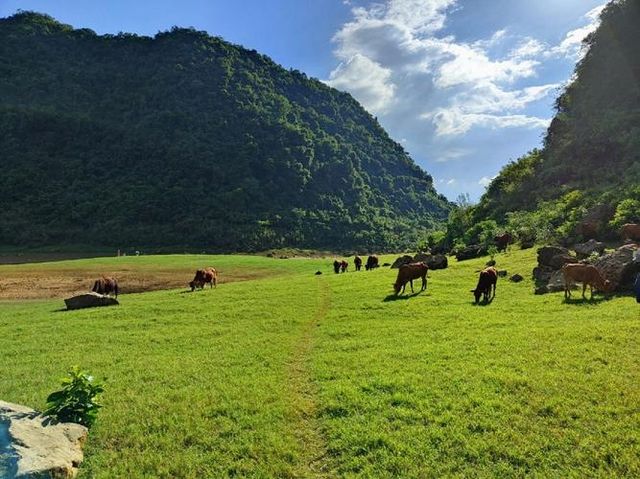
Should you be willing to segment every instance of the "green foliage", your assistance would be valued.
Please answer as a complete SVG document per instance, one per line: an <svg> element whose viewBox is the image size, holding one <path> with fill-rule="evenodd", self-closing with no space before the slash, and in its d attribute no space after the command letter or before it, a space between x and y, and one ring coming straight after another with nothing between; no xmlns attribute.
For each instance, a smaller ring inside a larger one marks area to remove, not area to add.
<svg viewBox="0 0 640 479"><path fill-rule="evenodd" d="M494 179L474 211L474 221L493 219L502 223L509 212L529 211L541 221L550 225L552 236L565 236L568 241L573 233L572 229L579 218L570 218L567 212L557 211L553 204L569 191L578 190L584 192L584 200L592 203L619 204L619 215L611 223L612 228L638 215L633 214L634 202L626 200L635 198L634 190L640 182L640 59L636 49L640 42L640 3L636 0L616 0L610 2L602 12L600 27L585 39L586 56L577 64L573 79L556 101L556 114L547 131L543 149L532 151L504 167L498 176ZM535 213L542 203L550 217L545 221ZM530 237L530 230L521 232Z"/></svg>
<svg viewBox="0 0 640 479"><path fill-rule="evenodd" d="M619 229L623 225L627 223L640 223L640 199L629 198L622 201L617 205L614 216L610 223L611 227L615 229Z"/></svg>
<svg viewBox="0 0 640 479"><path fill-rule="evenodd" d="M192 29L175 28L151 38L128 34L101 35L60 24L48 16L25 12L0 20L0 193L0 245L38 246L72 243L116 247L246 251L285 247L342 248L376 250L408 248L447 217L450 203L435 191L431 177L420 169L369 113L351 97L297 71L286 71L267 57Z"/></svg>
<svg viewBox="0 0 640 479"><path fill-rule="evenodd" d="M44 412L45 415L50 416L61 422L70 422L80 424L88 427L92 426L96 419L98 410L101 406L96 400L98 395L104 391L103 387L99 384L94 382L93 377L82 371L76 365L69 370L69 377L62 379L62 389L51 393L47 398L47 408Z"/></svg>

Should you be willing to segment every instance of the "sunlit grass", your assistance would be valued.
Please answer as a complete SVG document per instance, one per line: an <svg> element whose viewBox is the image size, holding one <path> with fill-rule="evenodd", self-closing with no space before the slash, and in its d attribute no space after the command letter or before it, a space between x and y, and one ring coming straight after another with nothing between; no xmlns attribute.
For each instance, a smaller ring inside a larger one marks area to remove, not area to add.
<svg viewBox="0 0 640 479"><path fill-rule="evenodd" d="M531 250L498 256L498 268L526 277L519 285L500 278L495 301L488 306L474 306L471 292L485 259L451 264L450 269L430 272L428 292L399 299L389 296L396 272L385 269L334 276L329 260L279 260L238 256L211 259L211 263L276 268L272 278L228 284L192 294L176 290L122 296L119 307L60 313L61 301L0 302L0 398L40 408L69 365L78 364L105 380L104 405L87 445L82 477L437 477L448 476L523 477L632 477L640 475L640 351L637 340L640 329L640 310L631 298L565 303L561 293L534 297L530 275L536 253ZM166 262L192 261L188 256L134 258L164 267Z"/></svg>

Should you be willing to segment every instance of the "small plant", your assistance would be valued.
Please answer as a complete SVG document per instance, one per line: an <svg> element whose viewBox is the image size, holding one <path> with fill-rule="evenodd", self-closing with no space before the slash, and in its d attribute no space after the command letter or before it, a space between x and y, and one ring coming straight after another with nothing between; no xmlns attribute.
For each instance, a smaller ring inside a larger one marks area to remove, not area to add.
<svg viewBox="0 0 640 479"><path fill-rule="evenodd" d="M93 382L93 377L82 371L76 365L69 370L69 376L62 380L62 389L54 392L49 395L47 399L47 408L44 412L44 414L52 417L61 422L71 422L80 424L89 427L95 422L98 410L101 406L96 401L97 395L103 392L103 387L99 384Z"/></svg>
<svg viewBox="0 0 640 479"><path fill-rule="evenodd" d="M498 253L498 250L496 246L494 245L490 245L487 251L487 252L490 257L491 261L495 261L495 257Z"/></svg>

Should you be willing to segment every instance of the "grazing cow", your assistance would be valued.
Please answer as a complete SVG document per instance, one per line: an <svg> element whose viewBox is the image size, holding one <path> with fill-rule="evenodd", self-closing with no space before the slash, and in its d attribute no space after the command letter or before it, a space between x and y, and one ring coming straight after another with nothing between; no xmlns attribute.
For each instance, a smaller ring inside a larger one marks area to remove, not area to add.
<svg viewBox="0 0 640 479"><path fill-rule="evenodd" d="M354 259L354 264L357 272L361 270L362 263L362 259L358 256L357 255Z"/></svg>
<svg viewBox="0 0 640 479"><path fill-rule="evenodd" d="M367 271L379 267L379 261L378 257L374 255L369 255L371 256L368 256L365 268Z"/></svg>
<svg viewBox="0 0 640 479"><path fill-rule="evenodd" d="M640 240L640 224L624 224L621 229L621 235L623 240L630 239L636 241Z"/></svg>
<svg viewBox="0 0 640 479"><path fill-rule="evenodd" d="M340 272L341 262L334 260L333 264L334 272L334 273L338 274Z"/></svg>
<svg viewBox="0 0 640 479"><path fill-rule="evenodd" d="M111 277L102 277L94 282L92 290L93 292L104 295L109 295L113 293L117 299L118 293L118 284L116 279Z"/></svg>
<svg viewBox="0 0 640 479"><path fill-rule="evenodd" d="M217 272L213 267L208 267L208 268L197 270L195 274L194 279L188 284L193 292L197 286L201 289L204 289L205 284L209 283L211 288L217 287Z"/></svg>
<svg viewBox="0 0 640 479"><path fill-rule="evenodd" d="M340 266L341 272L344 273L347 271L348 267L348 262L344 260L342 262L341 260Z"/></svg>
<svg viewBox="0 0 640 479"><path fill-rule="evenodd" d="M493 267L489 267L480 272L478 283L475 289L471 290L475 298L475 304L478 304L482 295L483 299L486 303L495 298L498 274L496 269ZM491 297L491 291L493 288L493 293Z"/></svg>
<svg viewBox="0 0 640 479"><path fill-rule="evenodd" d="M562 268L565 285L565 298L571 298L570 286L575 282L579 282L583 283L582 297L586 300L585 293L587 285L590 287L591 298L593 298L593 291L594 287L599 290L608 293L611 289L611 284L609 280L605 280L595 266L589 264L575 263L567 263Z"/></svg>
<svg viewBox="0 0 640 479"><path fill-rule="evenodd" d="M395 294L398 295L400 291L404 294L407 282L410 283L412 293L414 292L413 287L413 280L420 278L422 279L421 292L427 289L427 280L428 266L422 262L412 263L402 265L399 267L396 281L393 286Z"/></svg>
<svg viewBox="0 0 640 479"><path fill-rule="evenodd" d="M498 235L494 237L494 241L496 245L498 251L506 251L508 246L512 241L512 237L510 233L506 232L504 234Z"/></svg>

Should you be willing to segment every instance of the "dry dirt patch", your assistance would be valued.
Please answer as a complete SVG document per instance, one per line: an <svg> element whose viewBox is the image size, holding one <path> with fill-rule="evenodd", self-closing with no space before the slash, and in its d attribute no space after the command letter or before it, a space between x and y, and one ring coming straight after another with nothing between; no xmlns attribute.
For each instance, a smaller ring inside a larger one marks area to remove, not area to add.
<svg viewBox="0 0 640 479"><path fill-rule="evenodd" d="M131 293L187 287L187 283L193 278L194 268L156 269L151 269L124 267L117 269L96 273L95 268L89 269L62 269L22 270L16 269L0 271L0 300L63 298L90 291L94 281L102 274L117 278L121 293ZM268 276L274 272L265 269L252 269L240 268L219 270L220 283L250 280Z"/></svg>

